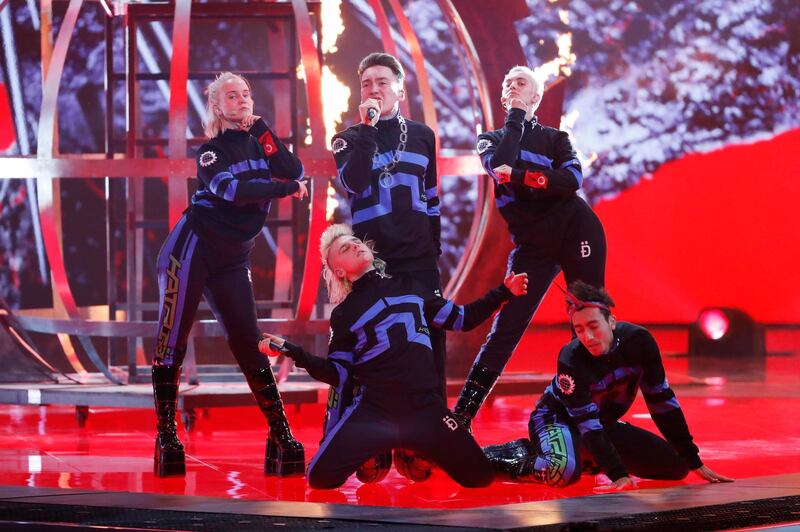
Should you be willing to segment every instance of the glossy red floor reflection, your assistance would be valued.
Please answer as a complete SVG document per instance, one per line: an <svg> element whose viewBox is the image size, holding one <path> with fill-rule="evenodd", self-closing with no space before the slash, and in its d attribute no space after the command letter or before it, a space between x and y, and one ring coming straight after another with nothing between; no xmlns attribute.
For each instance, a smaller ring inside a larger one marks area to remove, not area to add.
<svg viewBox="0 0 800 532"><path fill-rule="evenodd" d="M308 489L303 478L278 479L262 476L266 430L264 422L256 408L217 408L199 416L194 434L182 436L187 448L187 474L185 478L157 479L152 472L154 414L149 410L92 409L85 429L78 428L72 407L0 406L0 484L26 486L178 494L268 500L303 501L420 508L465 508L580 496L594 493L597 480L589 475L569 488L556 490L540 486L496 482L486 489L463 489L439 471L427 482L414 485L393 471L378 485L362 485L353 477L339 490L320 491ZM800 472L800 421L796 413L800 407L800 392L795 385L800 373L800 356L769 357L765 381L752 382L728 382L720 386L694 385L686 375L685 359L667 359L667 370L704 460L713 470L737 478ZM528 416L535 397L501 397L482 410L474 425L477 439L483 445L525 436ZM318 446L323 405L307 405L288 412L295 435L305 443L309 461ZM651 430L656 430L641 399L630 412L628 421ZM641 481L640 487L651 488L701 482L691 476L682 482Z"/></svg>

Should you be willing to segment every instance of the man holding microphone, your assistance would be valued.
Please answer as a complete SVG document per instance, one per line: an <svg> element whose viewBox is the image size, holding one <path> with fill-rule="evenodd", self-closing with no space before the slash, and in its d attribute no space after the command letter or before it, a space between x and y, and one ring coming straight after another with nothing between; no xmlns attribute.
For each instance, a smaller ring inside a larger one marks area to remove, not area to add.
<svg viewBox="0 0 800 532"><path fill-rule="evenodd" d="M386 273L394 277L412 277L433 295L441 296L441 284L438 263L441 230L436 163L436 142L434 132L424 124L409 119L400 115L400 102L406 99L403 67L393 55L376 52L368 55L359 63L358 72L361 88L360 123L332 137L332 149L342 186L347 191L352 215L352 225L355 236L364 241L371 241L387 265ZM445 337L442 331L434 329L431 333L431 342L443 398L446 399L445 378ZM395 461L401 473L407 473L402 464L414 459L395 451Z"/></svg>

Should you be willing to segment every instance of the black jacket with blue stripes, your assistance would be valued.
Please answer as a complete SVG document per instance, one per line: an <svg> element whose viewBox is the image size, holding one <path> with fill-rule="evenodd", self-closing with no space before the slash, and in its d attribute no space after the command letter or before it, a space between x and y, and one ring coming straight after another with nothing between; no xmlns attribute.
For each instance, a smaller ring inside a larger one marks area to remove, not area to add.
<svg viewBox="0 0 800 532"><path fill-rule="evenodd" d="M677 399L667 380L658 346L651 333L641 326L625 322L617 322L612 347L605 355L593 356L576 338L563 347L558 358L558 373L540 399L532 418L544 411L558 412L579 430L584 443L610 478L614 480L627 475L616 451L604 435L602 427L617 421L628 412L640 388L652 419L662 434L692 470L702 466L702 462Z"/></svg>
<svg viewBox="0 0 800 532"><path fill-rule="evenodd" d="M438 393L440 383L432 352L429 327L460 331L470 330L491 316L512 294L504 285L500 285L472 303L461 305L432 294L407 276L384 277L373 269L353 283L353 289L346 299L333 309L330 320L331 334L327 358L318 357L288 343L289 355L299 367L305 368L314 379L330 384L335 391L332 395L343 399L342 403L347 405L354 386L360 386L366 391L379 390L401 398L406 394L431 391ZM330 405L333 416L341 411ZM336 423L334 419L327 422L329 427Z"/></svg>
<svg viewBox="0 0 800 532"><path fill-rule="evenodd" d="M379 120L375 127L363 124L357 124L334 136L332 140L332 149L341 183L349 196L354 234L360 239L375 241L375 247L391 272L438 270L437 259L441 252L440 239L441 227L436 162L436 143L433 131L424 124L407 119L407 144L396 165L390 170L391 178L380 179L383 168L390 164L399 144L401 131L398 115L392 118Z"/></svg>
<svg viewBox="0 0 800 532"><path fill-rule="evenodd" d="M295 181L303 177L303 168L299 159L287 149L277 136L272 132L263 119L258 119L248 131L226 130L200 147L197 157L197 174L199 186L191 201L191 218L203 234L243 242L253 238L261 231L270 206L270 199L284 197L297 191L300 185Z"/></svg>
<svg viewBox="0 0 800 532"><path fill-rule="evenodd" d="M532 223L550 215L563 204L572 199L583 201L575 195L581 186L583 178L581 166L567 133L538 123L535 117L530 121L525 121L525 110L510 108L503 129L483 133L478 136L477 150L486 171L494 179L495 201L517 244L525 243L527 232L541 230ZM494 173L494 169L503 165L511 166L512 170L510 177Z"/></svg>

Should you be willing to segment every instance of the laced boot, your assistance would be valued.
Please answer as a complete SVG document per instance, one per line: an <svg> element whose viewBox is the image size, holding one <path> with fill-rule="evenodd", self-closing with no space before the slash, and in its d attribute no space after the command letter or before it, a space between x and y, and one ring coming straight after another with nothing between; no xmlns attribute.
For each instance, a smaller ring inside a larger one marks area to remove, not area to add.
<svg viewBox="0 0 800 532"><path fill-rule="evenodd" d="M471 369L453 411L453 417L463 426L472 433L471 422L494 386L500 374L481 364L475 364Z"/></svg>
<svg viewBox="0 0 800 532"><path fill-rule="evenodd" d="M515 482L532 483L546 483L545 472L536 470L535 466L536 456L530 455L530 440L523 438L506 443L487 446L483 448L484 453L494 468L497 477Z"/></svg>
<svg viewBox="0 0 800 532"><path fill-rule="evenodd" d="M357 469L356 474L358 480L365 484L379 482L387 476L392 464L392 454L390 450L372 457L365 462Z"/></svg>
<svg viewBox="0 0 800 532"><path fill-rule="evenodd" d="M280 477L305 473L305 467L304 448L300 442L294 438L288 423L274 376L270 368L262 368L247 377L259 407L266 418L269 426L269 435L267 439L264 471L265 475L272 475Z"/></svg>
<svg viewBox="0 0 800 532"><path fill-rule="evenodd" d="M157 419L157 435L155 443L154 462L154 472L158 477L175 476L185 475L185 455L184 448L177 435L177 427L175 419L177 398L180 376L180 367L153 365L152 370L152 378Z"/></svg>

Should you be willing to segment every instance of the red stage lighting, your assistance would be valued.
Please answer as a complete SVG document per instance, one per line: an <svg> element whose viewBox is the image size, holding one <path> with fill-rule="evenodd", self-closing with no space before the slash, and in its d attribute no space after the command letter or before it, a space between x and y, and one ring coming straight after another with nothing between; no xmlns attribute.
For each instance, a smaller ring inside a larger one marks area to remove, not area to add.
<svg viewBox="0 0 800 532"><path fill-rule="evenodd" d="M688 347L690 375L701 378L711 377L738 380L759 379L763 376L766 352L763 325L758 324L743 310L728 308L706 308L701 311L695 323L690 326Z"/></svg>
<svg viewBox="0 0 800 532"><path fill-rule="evenodd" d="M730 321L724 312L719 309L709 309L703 311L698 318L698 323L701 331L711 340L719 340L729 331Z"/></svg>

